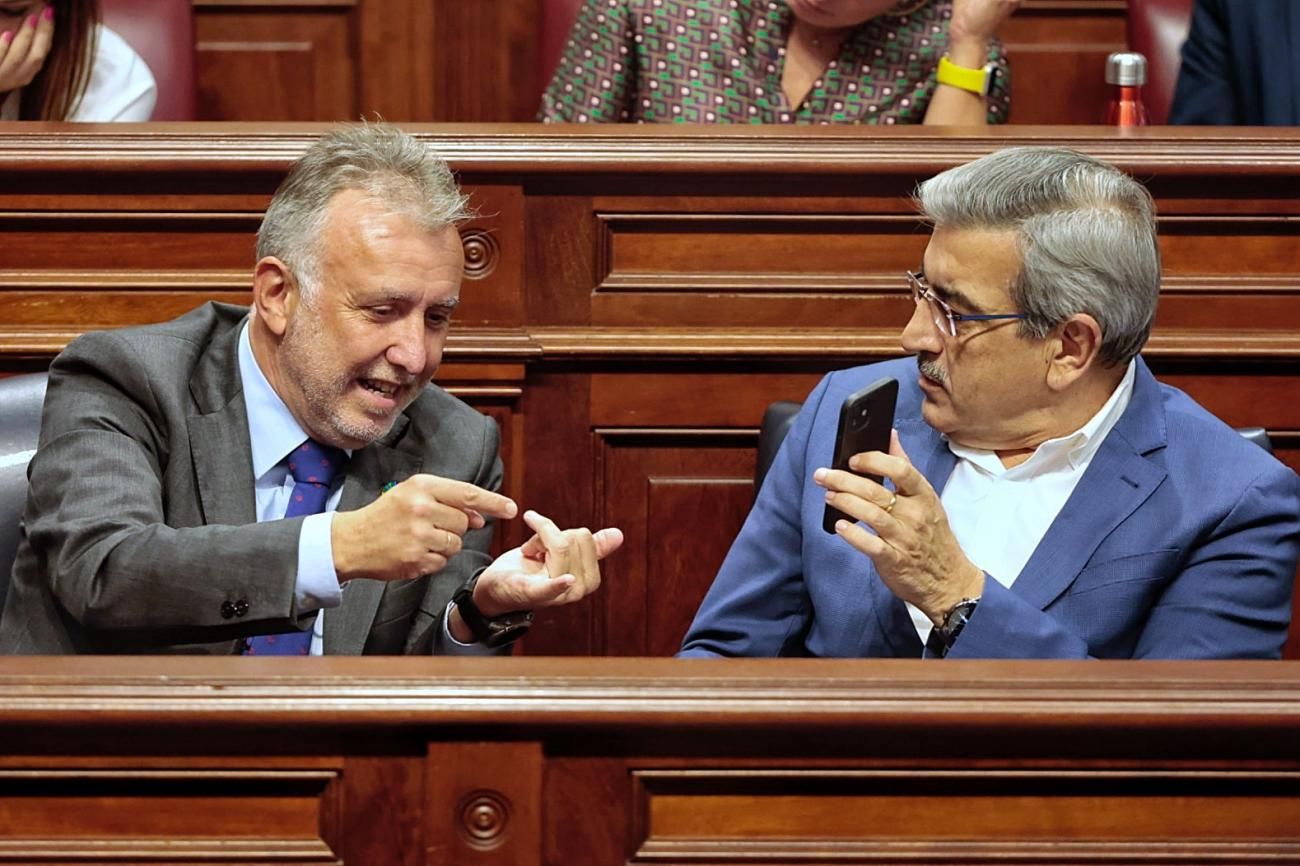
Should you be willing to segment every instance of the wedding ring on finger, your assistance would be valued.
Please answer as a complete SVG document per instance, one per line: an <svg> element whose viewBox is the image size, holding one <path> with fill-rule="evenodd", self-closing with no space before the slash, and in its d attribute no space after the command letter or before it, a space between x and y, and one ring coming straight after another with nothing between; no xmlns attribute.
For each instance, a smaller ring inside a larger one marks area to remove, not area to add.
<svg viewBox="0 0 1300 866"><path fill-rule="evenodd" d="M898 499L897 492L891 492L891 496L889 501L883 508L886 514L892 514Z"/></svg>

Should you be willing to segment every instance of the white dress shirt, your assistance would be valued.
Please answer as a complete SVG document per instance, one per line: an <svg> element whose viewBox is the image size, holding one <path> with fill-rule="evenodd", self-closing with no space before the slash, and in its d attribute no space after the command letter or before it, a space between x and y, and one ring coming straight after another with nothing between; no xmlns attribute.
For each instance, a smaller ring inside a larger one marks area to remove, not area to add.
<svg viewBox="0 0 1300 866"><path fill-rule="evenodd" d="M984 572L1008 588L1012 585L1071 495L1106 436L1116 424L1131 400L1136 366L1131 360L1121 381L1102 408L1076 432L1043 442L1026 461L1008 470L995 452L966 447L949 441L948 447L958 459L940 497L952 530L966 556ZM932 621L919 608L907 605L923 645L932 629Z"/></svg>
<svg viewBox="0 0 1300 866"><path fill-rule="evenodd" d="M85 91L67 119L71 121L101 122L116 121L148 121L152 115L157 96L155 79L145 62L119 35L100 24L90 77ZM0 106L0 120L18 120L22 89L11 91Z"/></svg>

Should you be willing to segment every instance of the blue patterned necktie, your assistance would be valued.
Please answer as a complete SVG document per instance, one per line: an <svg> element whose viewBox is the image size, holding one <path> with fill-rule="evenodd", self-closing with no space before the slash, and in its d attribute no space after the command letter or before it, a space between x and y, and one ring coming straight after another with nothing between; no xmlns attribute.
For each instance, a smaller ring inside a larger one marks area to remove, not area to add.
<svg viewBox="0 0 1300 866"><path fill-rule="evenodd" d="M308 439L286 457L289 473L295 482L284 517L289 518L324 512L331 490L331 483L346 461L348 455L339 449ZM311 630L256 636L245 641L244 655L309 655L312 636Z"/></svg>

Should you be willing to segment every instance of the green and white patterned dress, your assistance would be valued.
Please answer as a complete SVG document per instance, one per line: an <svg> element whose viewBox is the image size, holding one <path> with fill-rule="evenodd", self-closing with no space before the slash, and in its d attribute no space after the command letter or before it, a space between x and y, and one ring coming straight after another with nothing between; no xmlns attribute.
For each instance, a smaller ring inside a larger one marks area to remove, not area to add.
<svg viewBox="0 0 1300 866"><path fill-rule="evenodd" d="M782 0L587 0L580 10L562 58L542 100L539 119L550 122L921 123L934 93L938 63L946 48L952 0L933 0L904 15L883 15L866 22L850 35L801 105L790 107L781 88L781 72L792 13ZM1010 103L1008 68L1001 44L995 41L988 57L1001 67L988 101L988 122L1006 122Z"/></svg>

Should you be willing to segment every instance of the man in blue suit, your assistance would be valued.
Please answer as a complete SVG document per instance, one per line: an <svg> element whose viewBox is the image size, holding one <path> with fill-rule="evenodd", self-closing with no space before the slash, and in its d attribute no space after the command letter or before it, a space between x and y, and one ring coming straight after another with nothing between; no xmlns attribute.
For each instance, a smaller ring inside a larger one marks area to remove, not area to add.
<svg viewBox="0 0 1300 866"><path fill-rule="evenodd" d="M908 274L916 308L901 337L909 358L831 373L809 395L683 644L683 656L771 656L1053 658L1277 658L1285 644L1300 537L1300 492L1295 474L1174 388L1158 383L1139 356L1154 320L1160 273L1153 204L1142 186L1112 167L1073 151L1035 147L1008 149L943 173L919 186L919 205L934 227L920 274ZM891 448L854 457L854 473L827 470L843 398L885 375L901 383ZM821 528L827 501L857 520L839 521L832 535Z"/></svg>
<svg viewBox="0 0 1300 866"><path fill-rule="evenodd" d="M1189 36L1182 47L1180 71L1170 115L1170 123L1201 125L1263 125L1280 126L1300 124L1300 0L1195 0Z"/></svg>

